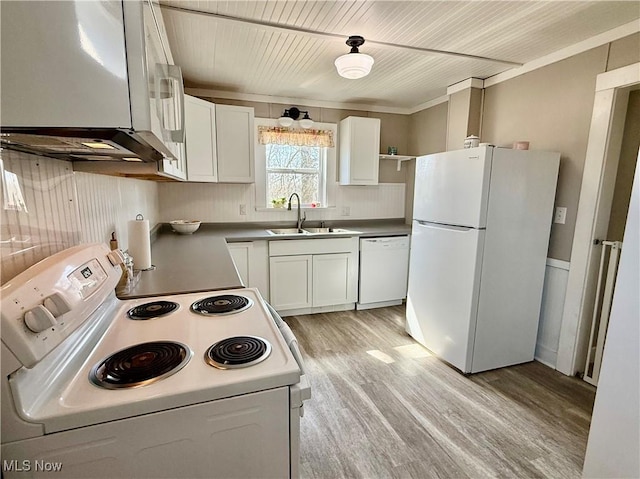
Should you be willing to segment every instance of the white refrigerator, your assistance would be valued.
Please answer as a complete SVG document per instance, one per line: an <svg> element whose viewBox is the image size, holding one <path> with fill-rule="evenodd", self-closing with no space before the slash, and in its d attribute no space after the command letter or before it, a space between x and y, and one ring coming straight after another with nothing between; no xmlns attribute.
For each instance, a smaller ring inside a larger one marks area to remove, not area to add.
<svg viewBox="0 0 640 479"><path fill-rule="evenodd" d="M550 229L552 221L560 154L555 152L515 150L484 146L417 157L407 302L407 332L437 356L464 373L474 373L533 360L537 333Z"/></svg>

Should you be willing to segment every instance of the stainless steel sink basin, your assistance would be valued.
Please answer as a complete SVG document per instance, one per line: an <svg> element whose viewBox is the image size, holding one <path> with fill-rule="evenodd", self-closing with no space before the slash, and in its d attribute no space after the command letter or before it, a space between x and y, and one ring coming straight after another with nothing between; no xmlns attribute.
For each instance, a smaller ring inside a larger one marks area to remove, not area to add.
<svg viewBox="0 0 640 479"><path fill-rule="evenodd" d="M324 227L318 227L316 228L305 228L305 230L312 234L358 234L361 232L356 231L338 228Z"/></svg>
<svg viewBox="0 0 640 479"><path fill-rule="evenodd" d="M296 228L282 228L280 229L273 229L267 230L268 233L274 235L306 235L310 234L308 231L304 230L299 230Z"/></svg>

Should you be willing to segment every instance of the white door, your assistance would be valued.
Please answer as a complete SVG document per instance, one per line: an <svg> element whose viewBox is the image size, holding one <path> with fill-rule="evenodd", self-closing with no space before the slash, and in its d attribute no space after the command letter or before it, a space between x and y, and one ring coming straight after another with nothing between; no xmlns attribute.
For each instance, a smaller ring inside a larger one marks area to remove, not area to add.
<svg viewBox="0 0 640 479"><path fill-rule="evenodd" d="M351 255L348 253L341 253L337 254L325 254L313 256L313 307L346 304L355 300L349 297L350 287L350 267L349 260Z"/></svg>
<svg viewBox="0 0 640 479"><path fill-rule="evenodd" d="M412 228L412 243L410 256L409 281L407 303L407 332L418 341L438 356L464 372L470 372L480 281L481 263L485 231L481 230L421 223L414 220Z"/></svg>
<svg viewBox="0 0 640 479"><path fill-rule="evenodd" d="M312 306L312 255L297 255L295 256L282 256L270 258L270 297L272 306L277 310L284 310L304 308Z"/></svg>
<svg viewBox="0 0 640 479"><path fill-rule="evenodd" d="M413 218L422 221L479 228L485 227L492 154L493 149L488 146L440 153L417 158L416 163L415 185Z"/></svg>

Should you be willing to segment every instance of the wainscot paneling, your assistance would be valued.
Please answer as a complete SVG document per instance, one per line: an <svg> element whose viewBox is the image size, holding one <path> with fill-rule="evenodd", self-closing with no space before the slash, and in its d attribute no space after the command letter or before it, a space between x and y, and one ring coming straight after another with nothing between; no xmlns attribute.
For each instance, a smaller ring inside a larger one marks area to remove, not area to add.
<svg viewBox="0 0 640 479"><path fill-rule="evenodd" d="M78 201L71 163L3 149L0 152L0 162L3 206L1 216L1 227L0 231L1 279L2 284L39 261L50 255L79 243L81 236L81 226L78 210Z"/></svg>
<svg viewBox="0 0 640 479"><path fill-rule="evenodd" d="M192 219L207 222L258 222L295 221L296 212L283 209L274 209L256 208L255 184L162 183L158 185L159 190L160 222L166 222L176 219ZM335 188L335 198L330 198L331 207L318 209L305 209L307 221L332 220L403 218L405 202L405 183L384 183L376 186L351 186ZM241 215L241 209L247 213Z"/></svg>
<svg viewBox="0 0 640 479"><path fill-rule="evenodd" d="M112 232L116 233L120 249L124 250L128 249L128 220L134 220L139 213L149 221L152 228L159 222L158 182L77 172L75 174L82 231L81 241L85 243L94 242L108 242Z"/></svg>
<svg viewBox="0 0 640 479"><path fill-rule="evenodd" d="M555 369L557 356L560 333L569 269L569 262L553 259L547 259L538 333L535 354L535 359Z"/></svg>
<svg viewBox="0 0 640 479"><path fill-rule="evenodd" d="M157 225L159 216L157 182L73 172L72 163L4 149L0 152L0 168L3 206L0 218L0 237L1 283L3 284L37 262L59 251L81 243L96 242L108 243L112 232L116 232L120 248L127 249L127 221L140 214L149 219L151 225Z"/></svg>

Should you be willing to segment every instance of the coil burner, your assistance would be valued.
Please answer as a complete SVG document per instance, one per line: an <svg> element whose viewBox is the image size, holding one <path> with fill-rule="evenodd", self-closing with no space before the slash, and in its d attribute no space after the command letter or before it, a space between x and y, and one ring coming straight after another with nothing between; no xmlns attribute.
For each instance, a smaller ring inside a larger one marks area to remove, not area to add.
<svg viewBox="0 0 640 479"><path fill-rule="evenodd" d="M224 339L212 345L205 354L205 359L208 364L220 369L230 369L248 367L261 362L267 358L271 351L271 345L265 340L261 338L252 336L237 336Z"/></svg>
<svg viewBox="0 0 640 479"><path fill-rule="evenodd" d="M252 307L253 301L246 297L238 295L227 294L216 296L208 297L193 303L191 307L191 310L199 314L206 315L221 315L238 313Z"/></svg>
<svg viewBox="0 0 640 479"><path fill-rule="evenodd" d="M188 347L180 343L165 341L158 341L138 344L116 352L93 367L89 376L90 381L98 386L108 389L134 388L147 385L176 373L187 364L193 353Z"/></svg>
<svg viewBox="0 0 640 479"><path fill-rule="evenodd" d="M131 319L136 320L145 320L152 319L167 315L175 311L179 308L179 304L171 301L155 301L136 306L127 312L127 316Z"/></svg>

